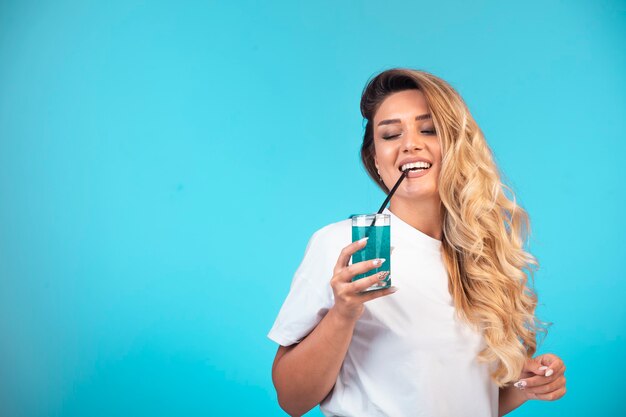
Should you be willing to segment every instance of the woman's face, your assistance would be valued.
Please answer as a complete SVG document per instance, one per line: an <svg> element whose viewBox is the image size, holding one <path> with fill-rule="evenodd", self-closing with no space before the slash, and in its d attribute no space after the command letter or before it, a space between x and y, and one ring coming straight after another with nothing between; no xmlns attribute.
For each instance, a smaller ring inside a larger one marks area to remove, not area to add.
<svg viewBox="0 0 626 417"><path fill-rule="evenodd" d="M394 93L388 96L381 104L374 117L374 141L375 155L374 159L380 175L387 188L391 189L402 174L403 168L411 167L415 169L410 171L395 194L395 198L422 199L438 197L438 181L441 165L441 148L434 126L426 100L422 92L414 89Z"/></svg>

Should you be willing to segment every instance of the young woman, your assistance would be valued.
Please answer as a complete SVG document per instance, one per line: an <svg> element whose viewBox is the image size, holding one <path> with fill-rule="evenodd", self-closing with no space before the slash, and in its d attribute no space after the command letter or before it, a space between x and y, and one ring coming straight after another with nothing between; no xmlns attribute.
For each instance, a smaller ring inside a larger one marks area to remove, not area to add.
<svg viewBox="0 0 626 417"><path fill-rule="evenodd" d="M559 357L549 353L535 357L537 332L546 331L535 317L537 299L527 280L537 262L524 248L528 217L502 183L487 142L459 94L444 81L426 72L406 69L392 69L379 74L368 83L361 98L361 111L367 122L361 152L362 160L371 178L387 193L406 169L411 169L396 191L386 212L391 216L392 278L395 287L377 291L361 292L384 277L377 275L352 282L352 277L380 266L386 260L378 259L350 264L351 255L365 246L366 242L351 242L351 220L334 223L317 231L311 238L288 295L269 335L279 345L272 372L280 406L291 415L302 415L318 404L326 416L502 416L530 399L555 400L565 395L565 366Z"/></svg>

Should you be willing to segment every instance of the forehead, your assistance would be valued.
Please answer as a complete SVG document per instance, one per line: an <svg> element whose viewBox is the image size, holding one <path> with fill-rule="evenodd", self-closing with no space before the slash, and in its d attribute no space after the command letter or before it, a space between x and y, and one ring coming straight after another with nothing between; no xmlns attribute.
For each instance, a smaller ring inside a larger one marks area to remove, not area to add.
<svg viewBox="0 0 626 417"><path fill-rule="evenodd" d="M393 93L384 99L374 116L374 121L375 125L381 120L394 118L414 118L415 116L429 113L429 107L423 94L420 90L412 89Z"/></svg>

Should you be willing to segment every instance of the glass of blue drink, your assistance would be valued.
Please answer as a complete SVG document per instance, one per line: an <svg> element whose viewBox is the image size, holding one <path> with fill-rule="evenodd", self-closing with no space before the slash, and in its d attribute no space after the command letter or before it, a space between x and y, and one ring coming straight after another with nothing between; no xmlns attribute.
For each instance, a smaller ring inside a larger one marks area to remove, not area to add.
<svg viewBox="0 0 626 417"><path fill-rule="evenodd" d="M376 284L366 289L365 291L377 290L391 287L390 268L390 214L368 214L366 215L356 215L352 216L352 242L357 241L365 237L369 237L366 247L352 255L352 263L381 258L387 259L381 266L354 277L353 281L367 277L380 272L388 272L387 277Z"/></svg>

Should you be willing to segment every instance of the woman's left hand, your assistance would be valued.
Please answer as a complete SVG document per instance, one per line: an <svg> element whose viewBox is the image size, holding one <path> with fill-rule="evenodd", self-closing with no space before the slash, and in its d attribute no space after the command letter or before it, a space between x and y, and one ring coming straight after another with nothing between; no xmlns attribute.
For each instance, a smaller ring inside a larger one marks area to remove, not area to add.
<svg viewBox="0 0 626 417"><path fill-rule="evenodd" d="M563 362L558 356L549 353L526 359L524 367L520 379L513 385L523 392L527 399L536 399L549 401L553 401L561 398L566 392L566 380L564 373L566 368Z"/></svg>

